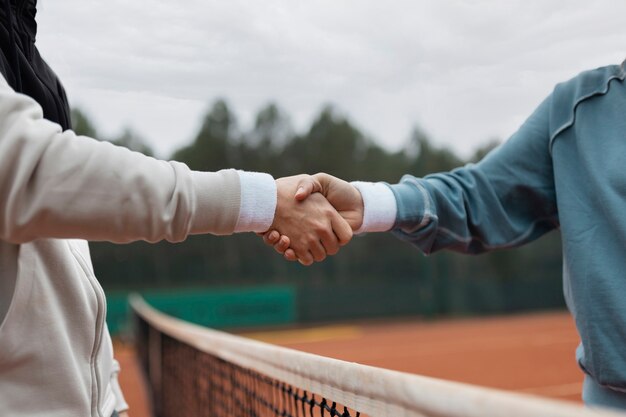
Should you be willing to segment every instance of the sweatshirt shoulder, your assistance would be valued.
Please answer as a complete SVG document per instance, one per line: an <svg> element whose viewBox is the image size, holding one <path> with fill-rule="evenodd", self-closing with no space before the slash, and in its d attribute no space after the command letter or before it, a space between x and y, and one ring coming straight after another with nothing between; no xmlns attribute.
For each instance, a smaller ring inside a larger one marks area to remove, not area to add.
<svg viewBox="0 0 626 417"><path fill-rule="evenodd" d="M624 80L626 73L626 60L623 64L606 66L581 72L581 73L569 80L558 84L555 88L555 95L561 99L569 99L575 102L582 100L594 95L606 93L610 82L615 79Z"/></svg>
<svg viewBox="0 0 626 417"><path fill-rule="evenodd" d="M575 111L577 106L582 102L596 96L606 94L609 90L611 82L615 80L621 82L626 78L626 61L620 65L611 65L585 71L567 81L557 84L552 95L552 103L550 117L551 143L555 137L573 124L575 120Z"/></svg>

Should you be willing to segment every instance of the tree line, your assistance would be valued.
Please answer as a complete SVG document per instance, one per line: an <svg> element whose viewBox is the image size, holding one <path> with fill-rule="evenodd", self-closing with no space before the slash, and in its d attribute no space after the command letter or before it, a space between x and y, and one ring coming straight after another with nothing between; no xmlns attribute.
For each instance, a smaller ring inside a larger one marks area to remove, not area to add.
<svg viewBox="0 0 626 417"><path fill-rule="evenodd" d="M548 307L562 304L560 287L561 273L560 237L555 232L523 248L475 256L441 252L427 257L387 233L378 233L356 238L335 256L308 268L284 261L252 233L228 237L194 236L179 244L138 242L125 245L95 243L91 245L95 269L106 289L137 289L178 286L217 286L294 283L317 288L348 287L358 291L361 286L383 282L387 285L420 283L420 294L415 294L416 302L429 301L434 314L466 310L513 310L527 306ZM402 151L390 152L366 135L344 115L331 106L323 107L306 132L295 131L286 112L273 102L259 110L252 128L245 130L238 125L236 115L225 100L217 100L211 105L191 143L175 151L169 158L188 164L194 170L215 171L226 167L270 173L276 177L305 173L326 172L347 180L384 181L395 183L406 173L418 176L444 171L479 160L499 142L490 141L465 160L446 147L437 146L422 129L414 127ZM145 141L129 128L111 141L149 155L154 154ZM98 138L97 129L82 110L73 109L73 120L75 132Z"/></svg>

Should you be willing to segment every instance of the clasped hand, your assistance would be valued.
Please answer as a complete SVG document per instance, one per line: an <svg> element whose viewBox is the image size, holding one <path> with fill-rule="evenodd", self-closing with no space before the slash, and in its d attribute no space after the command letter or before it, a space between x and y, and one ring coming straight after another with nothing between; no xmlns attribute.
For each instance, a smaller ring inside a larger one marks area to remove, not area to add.
<svg viewBox="0 0 626 417"><path fill-rule="evenodd" d="M303 266L324 260L326 256L336 254L340 248L351 240L353 232L361 226L363 219L363 203L360 192L350 183L327 174L320 173L313 175L300 175L277 179L277 206L274 221L270 229L261 235L265 243L272 246L288 260L293 261L298 260Z"/></svg>

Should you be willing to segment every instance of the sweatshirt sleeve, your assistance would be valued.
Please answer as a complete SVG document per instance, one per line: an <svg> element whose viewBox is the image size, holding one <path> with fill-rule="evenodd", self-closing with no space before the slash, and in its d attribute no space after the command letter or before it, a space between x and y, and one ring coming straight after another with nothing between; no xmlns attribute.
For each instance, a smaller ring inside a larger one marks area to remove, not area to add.
<svg viewBox="0 0 626 417"><path fill-rule="evenodd" d="M549 150L551 97L548 97L509 140L491 152L478 165L471 164L447 173L441 173L419 178L408 175L403 177L399 184L390 185L397 201L397 214L393 233L402 239L412 243L425 253L429 253L446 248L465 253L477 253L502 248L518 246L535 239L559 225L551 155Z"/></svg>
<svg viewBox="0 0 626 417"><path fill-rule="evenodd" d="M190 234L210 233L222 235L240 231L259 231L272 222L276 201L276 191L270 176L250 177L233 170L214 172L191 171L185 164L158 160L108 143L77 135L70 130L62 132L60 126L44 119L40 106L31 98L14 92L0 76L0 239L14 243L21 243L39 238L78 238L97 241L126 242L141 240L152 242L164 240L175 242L183 240ZM260 214L250 210L250 198L264 208ZM262 196L250 195L256 184L264 184ZM241 182L246 182L247 193L242 195ZM245 210L241 210L242 200L247 201Z"/></svg>

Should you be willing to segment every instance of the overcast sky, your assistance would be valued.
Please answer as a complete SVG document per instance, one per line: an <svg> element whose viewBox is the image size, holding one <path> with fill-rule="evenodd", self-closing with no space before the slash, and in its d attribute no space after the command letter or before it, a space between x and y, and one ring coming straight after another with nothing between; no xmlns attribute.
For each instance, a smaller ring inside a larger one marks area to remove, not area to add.
<svg viewBox="0 0 626 417"><path fill-rule="evenodd" d="M63 80L72 103L85 109L104 135L114 135L128 124L147 138L160 156L169 156L173 150L191 141L209 104L219 96L228 99L243 129L249 128L259 107L274 100L290 115L297 131L306 130L324 103L333 103L368 135L391 150L404 146L414 125L418 124L439 143L451 146L465 157L477 146L494 137L507 138L556 84L586 69L622 62L626 55L626 2L585 0L565 1L511 0L468 1L374 0L218 0L157 1L153 0L40 0L38 45L41 52Z"/></svg>

